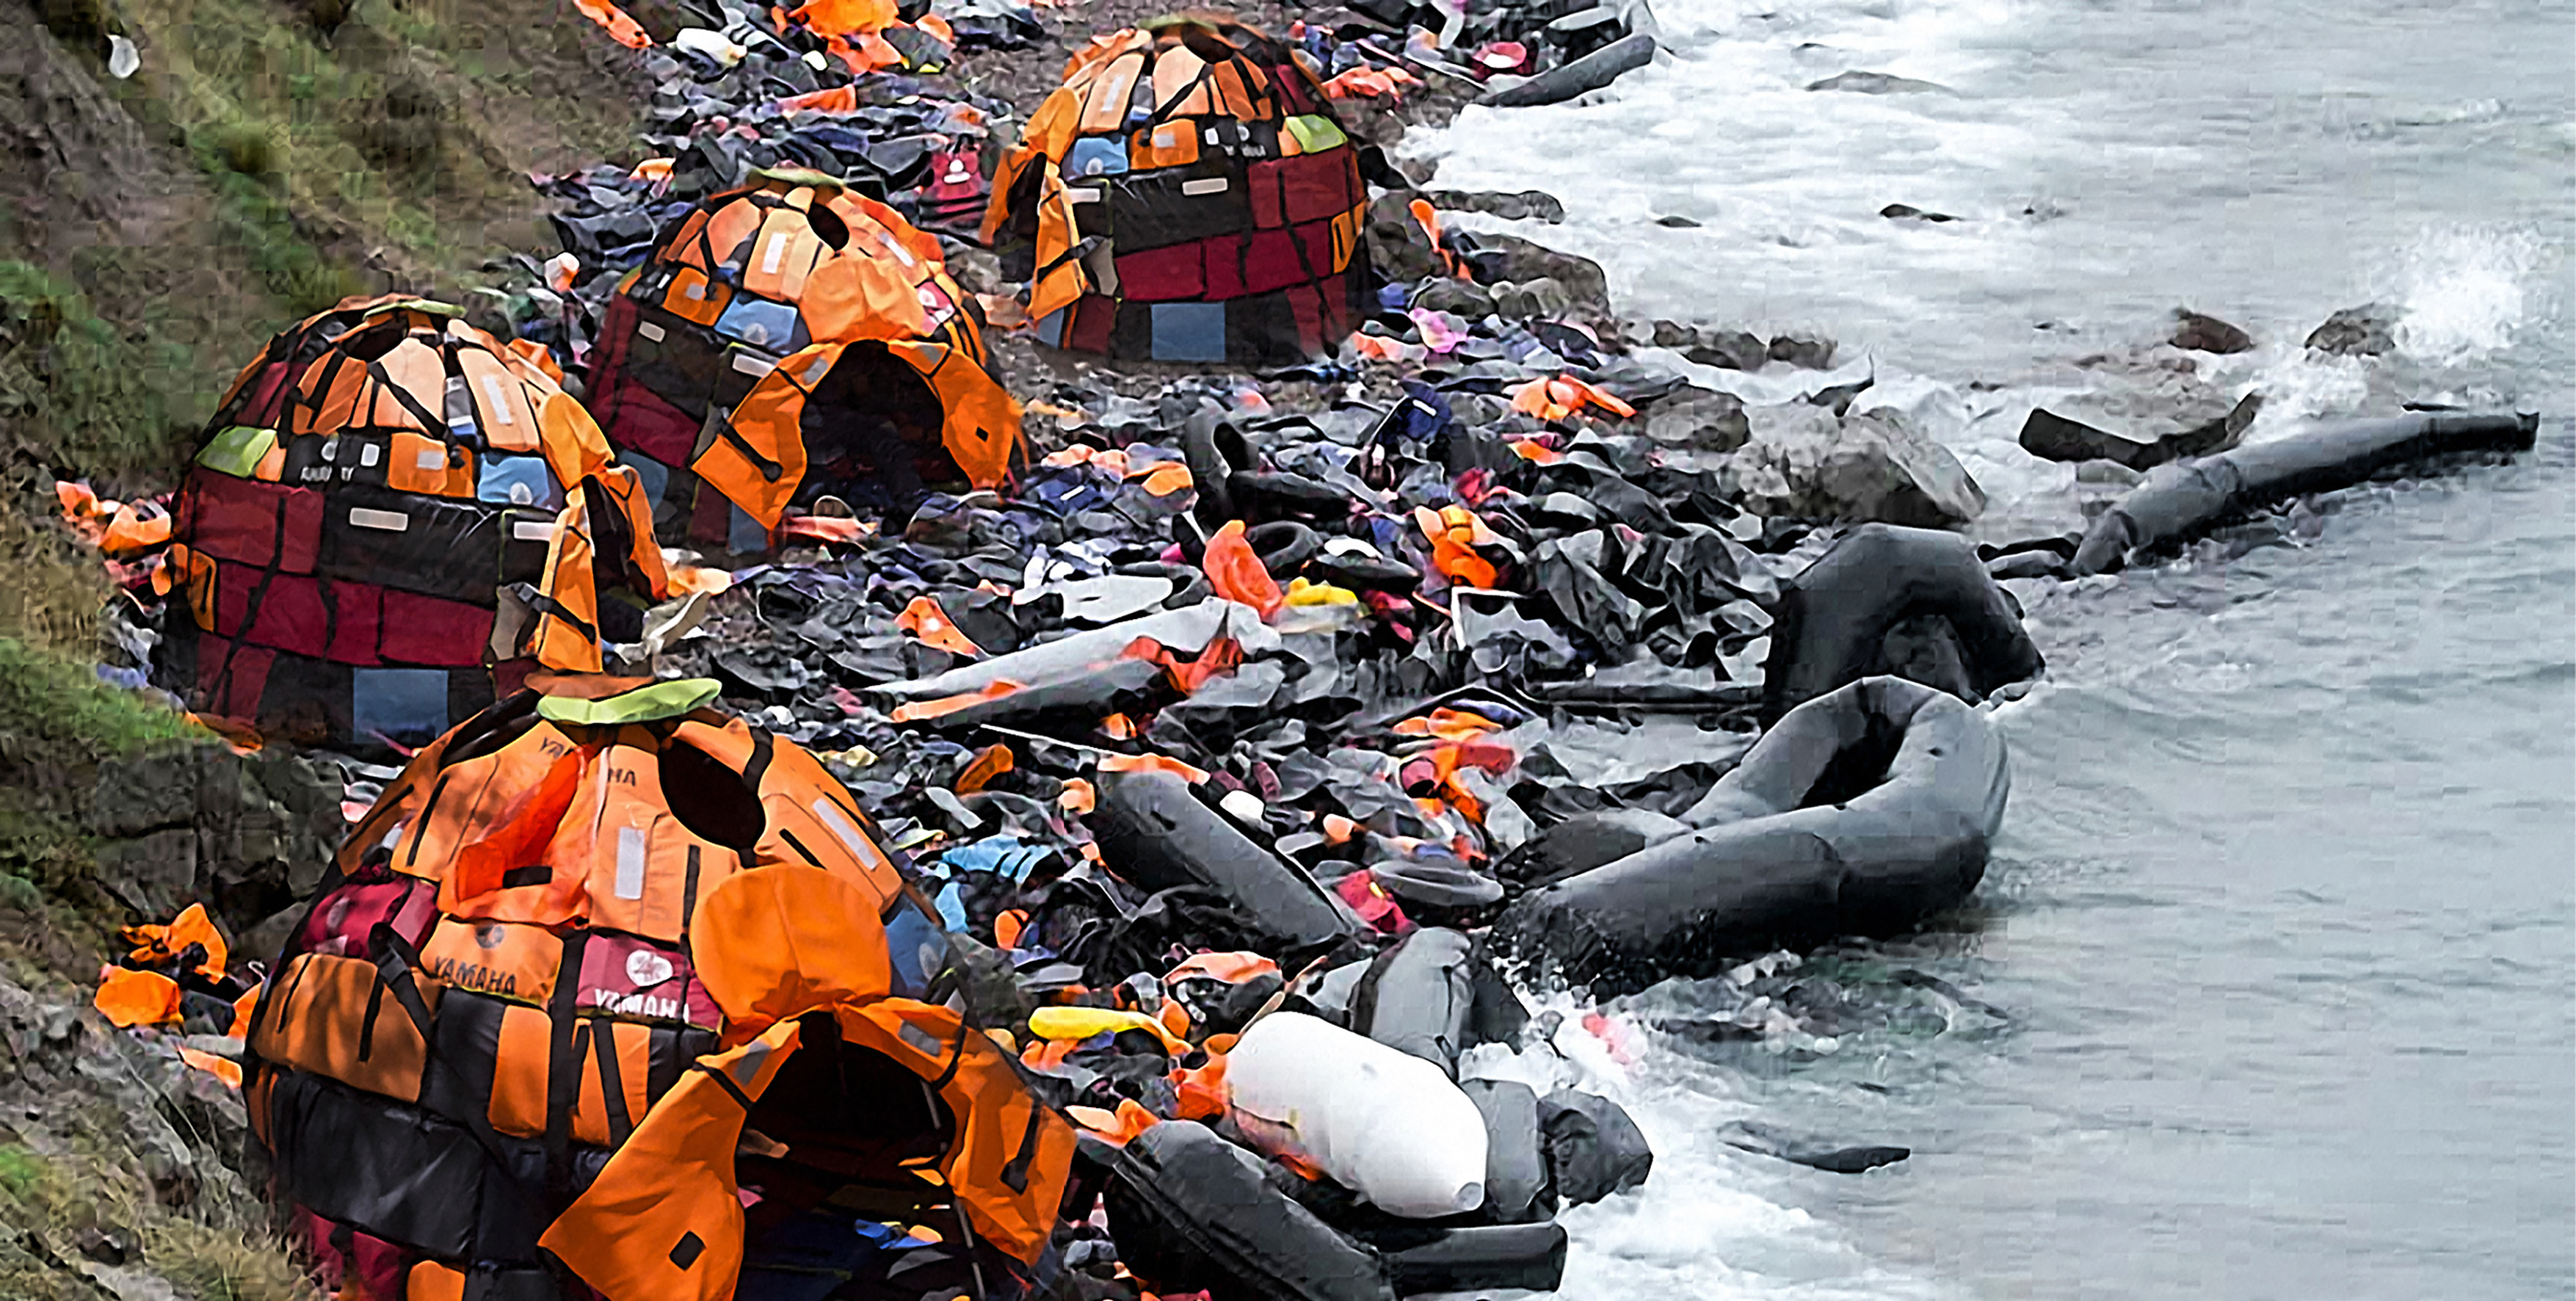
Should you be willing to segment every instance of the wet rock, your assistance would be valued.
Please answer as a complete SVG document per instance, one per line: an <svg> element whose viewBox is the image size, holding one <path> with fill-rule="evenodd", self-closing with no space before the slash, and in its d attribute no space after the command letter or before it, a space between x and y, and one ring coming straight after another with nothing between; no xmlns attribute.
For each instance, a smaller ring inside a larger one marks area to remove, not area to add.
<svg viewBox="0 0 2576 1301"><path fill-rule="evenodd" d="M1946 223L1959 220L1953 215L1919 209L1902 203L1895 203L1887 206L1881 210L1879 216L1893 220L1911 220L1934 223Z"/></svg>
<svg viewBox="0 0 2576 1301"><path fill-rule="evenodd" d="M1568 292L1573 311L1590 319L1615 320L1603 268L1587 258L1550 249L1513 236L1480 232L1474 237L1479 245L1500 255L1501 270L1493 282L1525 285L1532 280L1554 280Z"/></svg>
<svg viewBox="0 0 2576 1301"><path fill-rule="evenodd" d="M1955 93L1938 83L1895 76L1877 72L1853 70L1807 85L1808 91L1833 91L1866 94Z"/></svg>
<svg viewBox="0 0 2576 1301"><path fill-rule="evenodd" d="M1736 505L1761 516L1854 522L1877 521L1920 527L1951 527L1974 519L1985 507L1984 493L1952 454L1893 410L1881 409L1837 419L1831 411L1805 402L1747 409L1751 439L1721 466L1721 482Z"/></svg>
<svg viewBox="0 0 2576 1301"><path fill-rule="evenodd" d="M1442 277L1426 282L1412 299L1411 306L1417 309L1439 311L1473 321L1494 314L1496 307L1495 293L1485 287L1452 277Z"/></svg>
<svg viewBox="0 0 2576 1301"><path fill-rule="evenodd" d="M1730 452L1742 447L1752 434L1741 400L1730 394L1689 387L1656 403L1646 414L1646 432L1655 442L1703 451Z"/></svg>
<svg viewBox="0 0 2576 1301"><path fill-rule="evenodd" d="M2379 356L2395 350L2394 330L2399 318L2399 309L2387 303L2374 303L2363 306L2338 310L2306 338L2304 348L2335 355L2358 356Z"/></svg>
<svg viewBox="0 0 2576 1301"><path fill-rule="evenodd" d="M1889 1145L1838 1146L1829 1141L1789 1133L1753 1122L1737 1121L1722 1127L1718 1134L1729 1146L1832 1173L1857 1174L1881 1166L1905 1160L1911 1155L1908 1148Z"/></svg>
<svg viewBox="0 0 2576 1301"><path fill-rule="evenodd" d="M1687 217L1676 215L1664 215L1656 218L1656 224L1664 227L1682 229L1693 229L1702 228L1702 223Z"/></svg>
<svg viewBox="0 0 2576 1301"><path fill-rule="evenodd" d="M2250 336L2242 329L2213 317L2185 309L2175 311L2176 327L2169 341L2177 348L2219 354L2234 354L2251 350L2254 345Z"/></svg>
<svg viewBox="0 0 2576 1301"><path fill-rule="evenodd" d="M1802 330L1777 335L1769 341L1766 353L1768 359L1807 369L1827 369L1831 367L1837 346L1834 340L1811 331Z"/></svg>
<svg viewBox="0 0 2576 1301"><path fill-rule="evenodd" d="M1708 330L1700 333L1697 343L1686 349L1684 355L1694 363L1744 371L1758 371L1770 358L1770 345L1756 336L1742 330Z"/></svg>
<svg viewBox="0 0 2576 1301"><path fill-rule="evenodd" d="M1438 209L1484 213L1508 220L1538 219L1552 224L1561 223L1564 218L1563 204L1555 197L1542 191L1527 190L1516 193L1443 190L1426 192L1421 196Z"/></svg>
<svg viewBox="0 0 2576 1301"><path fill-rule="evenodd" d="M2033 408L2020 434L2019 445L2033 455L2062 462L2109 461L2136 472L2186 457L2205 455L2235 445L2260 409L2260 394L2249 394L2231 403L2221 391L2196 382L2180 381L2151 390L2089 394L2060 404L2061 409Z"/></svg>
<svg viewBox="0 0 2576 1301"><path fill-rule="evenodd" d="M1573 306L1573 296L1566 287L1552 278L1543 277L1519 284L1504 283L1493 286L1492 299L1495 313L1508 320L1554 319L1566 316Z"/></svg>

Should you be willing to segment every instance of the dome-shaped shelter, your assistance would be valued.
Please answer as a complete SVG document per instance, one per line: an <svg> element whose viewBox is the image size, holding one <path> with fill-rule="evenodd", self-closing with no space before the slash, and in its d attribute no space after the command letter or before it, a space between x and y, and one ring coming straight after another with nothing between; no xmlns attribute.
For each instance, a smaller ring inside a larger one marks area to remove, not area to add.
<svg viewBox="0 0 2576 1301"><path fill-rule="evenodd" d="M635 641L644 605L666 596L668 581L639 476L615 462L591 416L563 390L541 349L501 343L434 302L388 298L346 301L281 333L241 374L221 404L177 497L169 566L175 582L155 678L201 713L240 719L291 742L419 745L490 702L536 664L574 671L601 668L600 640Z"/></svg>
<svg viewBox="0 0 2576 1301"><path fill-rule="evenodd" d="M423 749L350 834L321 890L287 942L247 1030L245 1103L293 1217L323 1273L379 1297L710 1298L811 1295L813 1278L928 1265L1020 1282L1049 1245L1075 1144L1068 1122L1027 1092L1011 1054L949 1007L925 1001L945 962L937 918L850 795L809 752L711 708L715 683L546 676ZM799 1291L756 1290L751 1276L773 1268L807 1276ZM948 1257L924 1262L913 1226L936 1233Z"/></svg>
<svg viewBox="0 0 2576 1301"><path fill-rule="evenodd" d="M889 208L815 171L763 170L746 185L711 197L663 232L646 261L621 282L611 301L590 370L591 404L609 438L646 476L667 536L744 555L769 550L783 520L827 498L903 512L930 487L954 483L996 487L1024 460L1018 409L989 369L975 308L945 271L937 243Z"/></svg>
<svg viewBox="0 0 2576 1301"><path fill-rule="evenodd" d="M1354 147L1312 73L1282 44L1250 27L1214 17L1181 16L1100 38L1069 61L1063 83L1032 116L1021 141L1001 162L983 234L1025 251L1031 283L1029 310L1044 341L1059 347L1126 358L1245 363L1284 361L1328 353L1350 332L1369 287L1363 237L1367 199Z"/></svg>

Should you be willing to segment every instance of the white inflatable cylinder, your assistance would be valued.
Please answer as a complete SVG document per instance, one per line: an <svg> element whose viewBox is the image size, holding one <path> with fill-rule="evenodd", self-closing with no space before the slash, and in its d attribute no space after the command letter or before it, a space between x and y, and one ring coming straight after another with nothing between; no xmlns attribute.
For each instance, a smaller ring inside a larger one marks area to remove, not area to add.
<svg viewBox="0 0 2576 1301"><path fill-rule="evenodd" d="M1235 1123L1246 1139L1272 1154L1302 1158L1389 1214L1410 1218L1434 1218L1472 1211L1483 1203L1488 1136L1480 1111L1439 1066L1303 1014L1278 1012L1258 1020L1227 1055L1226 1075Z"/></svg>

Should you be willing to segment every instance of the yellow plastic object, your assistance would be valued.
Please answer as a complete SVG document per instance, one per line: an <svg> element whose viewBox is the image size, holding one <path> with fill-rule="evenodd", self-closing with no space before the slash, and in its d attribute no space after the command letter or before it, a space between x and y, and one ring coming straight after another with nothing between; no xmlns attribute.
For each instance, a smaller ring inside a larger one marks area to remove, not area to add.
<svg viewBox="0 0 2576 1301"><path fill-rule="evenodd" d="M1127 1030L1143 1030L1153 1034L1177 1055L1191 1051L1190 1045L1176 1036L1157 1019L1138 1012L1088 1007L1051 1006L1038 1009L1029 1020L1030 1033L1041 1039L1080 1041L1105 1033L1115 1033Z"/></svg>
<svg viewBox="0 0 2576 1301"><path fill-rule="evenodd" d="M1337 606L1349 606L1358 604L1357 594L1344 588L1328 584L1310 583L1307 579L1293 579L1286 595L1286 604L1292 607Z"/></svg>

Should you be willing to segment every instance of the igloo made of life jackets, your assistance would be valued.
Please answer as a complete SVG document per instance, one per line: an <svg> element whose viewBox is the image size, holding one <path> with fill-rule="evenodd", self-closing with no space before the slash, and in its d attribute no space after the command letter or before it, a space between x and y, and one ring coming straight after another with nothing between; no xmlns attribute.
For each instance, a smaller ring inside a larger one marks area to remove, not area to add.
<svg viewBox="0 0 2576 1301"><path fill-rule="evenodd" d="M1319 83L1285 45L1251 28L1211 16L1183 16L1098 38L1069 61L1062 86L1043 103L999 166L983 231L987 244L1029 246L1030 314L1044 343L1126 359L1249 364L1291 361L1331 353L1355 325L1371 287L1364 242L1367 198L1356 151Z"/></svg>
<svg viewBox="0 0 2576 1301"><path fill-rule="evenodd" d="M589 373L591 407L623 457L644 472L666 540L746 555L771 551L785 522L830 495L853 507L903 509L932 487L1001 485L1025 460L1019 409L991 372L974 306L945 270L937 242L887 207L816 171L757 170L748 184L710 197L662 233L645 262L621 281L609 304Z"/></svg>
<svg viewBox="0 0 2576 1301"><path fill-rule="evenodd" d="M1074 1138L1067 1121L1029 1094L1009 1053L930 992L947 953L935 911L906 881L866 815L812 754L710 707L716 684L547 675L422 750L353 831L281 955L248 1027L245 1103L277 1175L272 1186L325 1275L361 1275L371 1296L553 1298L597 1294L629 1301L732 1298L746 1261L779 1235L867 1220L928 1227L946 1243L977 1245L983 1269L1015 1273L1044 1254L1069 1175Z"/></svg>
<svg viewBox="0 0 2576 1301"><path fill-rule="evenodd" d="M347 300L282 332L245 368L219 406L176 498L169 564L173 587L155 679L201 713L241 720L285 741L358 747L421 744L493 701L533 667L598 670L602 640L635 641L644 605L668 595L668 579L638 475L618 464L588 412L562 389L551 359L532 343L503 344L439 304L400 296Z"/></svg>

